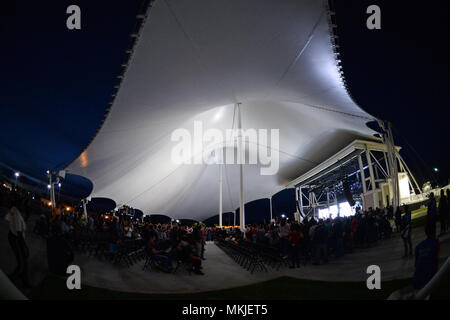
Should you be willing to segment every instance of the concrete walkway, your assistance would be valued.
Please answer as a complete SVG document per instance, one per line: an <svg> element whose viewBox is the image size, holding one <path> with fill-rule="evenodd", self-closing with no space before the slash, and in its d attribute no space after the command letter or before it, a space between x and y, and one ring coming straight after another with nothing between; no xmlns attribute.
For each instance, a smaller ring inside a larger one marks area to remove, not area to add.
<svg viewBox="0 0 450 320"><path fill-rule="evenodd" d="M29 265L29 277L31 285L36 285L44 279L48 272L46 248L46 241L32 233L33 228L37 219L35 216L31 216L28 221L25 239L30 251L30 256L28 261ZM5 217L7 210L6 208L0 208L0 269L6 274L11 274L16 266L16 262L14 254L9 244L8 239L9 226L7 221L5 221Z"/></svg>
<svg viewBox="0 0 450 320"><path fill-rule="evenodd" d="M197 292L230 288L252 284L284 276L288 276L303 279L327 281L365 281L368 276L366 272L368 266L374 264L381 267L382 281L412 277L414 258L402 259L403 251L403 242L397 235L394 239L384 241L373 247L356 251L339 259L331 260L329 264L317 266L309 265L296 269L290 269L284 268L278 271L269 268L269 272L256 272L252 274L239 266L212 242L207 244L206 249L207 260L203 262L205 276L189 275L183 269L176 274L167 274L160 272L142 271L143 262L129 268L119 267L83 256L78 256L76 261L82 268L84 282L89 285L129 292L154 293L174 293ZM441 257L447 257L450 253L450 234L443 238L442 252ZM413 245L425 238L420 234L423 230L415 230L413 238Z"/></svg>
<svg viewBox="0 0 450 320"><path fill-rule="evenodd" d="M107 262L81 254L76 254L74 264L80 265L82 272L82 284L126 292L155 293L179 293L209 291L229 288L252 284L284 276L306 279L326 281L365 281L367 277L366 270L369 265L375 264L381 267L382 281L412 277L414 258L402 259L403 251L403 244L400 236L396 233L392 239L381 241L373 247L364 249L359 249L338 259L331 259L329 264L317 266L309 265L296 269L288 269L284 268L278 271L269 268L267 273L258 271L253 274L241 268L219 248L210 241L206 247L206 261L203 261L204 276L190 275L184 270L178 270L177 274L170 274L142 270L144 260L129 268L112 265ZM47 274L47 262L45 241L31 233L35 221L30 221L27 233L27 242L31 250L30 263L30 276L32 284L37 285ZM0 267L5 273L9 273L13 270L15 262L14 257L7 240L7 223L0 214L0 258ZM441 238L441 260L450 255L450 233ZM413 246L425 238L423 228L413 229Z"/></svg>

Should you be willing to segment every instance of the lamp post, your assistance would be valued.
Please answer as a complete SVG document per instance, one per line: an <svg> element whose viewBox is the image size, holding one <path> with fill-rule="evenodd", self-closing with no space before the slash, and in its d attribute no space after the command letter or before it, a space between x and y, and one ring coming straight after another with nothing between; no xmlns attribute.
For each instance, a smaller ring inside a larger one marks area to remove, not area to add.
<svg viewBox="0 0 450 320"><path fill-rule="evenodd" d="M20 175L20 173L19 172L15 172L14 176L15 174L15 188L17 188L17 180Z"/></svg>
<svg viewBox="0 0 450 320"><path fill-rule="evenodd" d="M436 167L434 167L433 170L433 174L434 178L433 176L436 186L437 187L439 187L439 169Z"/></svg>

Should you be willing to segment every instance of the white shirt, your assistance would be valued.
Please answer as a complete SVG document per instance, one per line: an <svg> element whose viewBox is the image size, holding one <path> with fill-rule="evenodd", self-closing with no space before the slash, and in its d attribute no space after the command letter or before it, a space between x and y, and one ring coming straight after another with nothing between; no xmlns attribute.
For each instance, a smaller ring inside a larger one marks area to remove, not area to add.
<svg viewBox="0 0 450 320"><path fill-rule="evenodd" d="M11 210L14 213L8 212L8 213L5 218L5 220L9 222L9 228L13 235L18 236L18 232L22 232L23 237L25 238L25 234L26 226L25 222L22 217L20 212L16 207L12 207Z"/></svg>
<svg viewBox="0 0 450 320"><path fill-rule="evenodd" d="M131 227L128 227L124 229L127 231L125 235L126 237L131 238L132 236L132 231L133 231Z"/></svg>

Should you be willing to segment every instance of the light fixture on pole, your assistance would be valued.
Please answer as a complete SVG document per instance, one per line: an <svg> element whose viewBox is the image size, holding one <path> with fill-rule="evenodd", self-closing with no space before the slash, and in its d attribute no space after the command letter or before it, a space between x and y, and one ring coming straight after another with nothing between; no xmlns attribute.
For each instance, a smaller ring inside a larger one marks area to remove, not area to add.
<svg viewBox="0 0 450 320"><path fill-rule="evenodd" d="M15 174L15 187L17 187L17 180L20 175L20 173L19 172L15 172L14 176Z"/></svg>

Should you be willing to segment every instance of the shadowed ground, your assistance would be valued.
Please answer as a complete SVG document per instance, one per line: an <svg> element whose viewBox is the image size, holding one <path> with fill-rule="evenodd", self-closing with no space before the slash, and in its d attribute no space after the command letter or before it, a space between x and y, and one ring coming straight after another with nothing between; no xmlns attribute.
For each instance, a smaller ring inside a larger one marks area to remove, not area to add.
<svg viewBox="0 0 450 320"><path fill-rule="evenodd" d="M258 272L251 274L239 266L220 249L212 243L207 244L206 259L203 263L205 276L190 275L182 269L176 275L142 270L143 260L129 268L112 264L81 254L77 254L74 263L80 266L82 273L82 290L75 293L66 289L64 280L47 274L47 262L45 241L31 233L34 222L28 223L27 241L31 250L30 271L32 284L36 286L29 295L33 298L138 298L203 299L207 297L257 298L332 299L374 299L385 298L394 291L409 284L413 271L413 258L402 259L403 243L396 233L392 239L381 241L371 248L359 249L338 259L332 259L329 264L317 266L307 265L297 269L282 269L278 271L269 268L269 272ZM7 241L7 226L5 221L0 219L0 235L4 240L0 242L0 251L1 257L0 266L5 273L10 273L14 267L14 257ZM368 276L366 272L367 266L375 264L381 267L382 290L367 290L365 282ZM450 233L441 238L441 261L450 254ZM413 242L414 246L425 237L422 228L415 228L413 232Z"/></svg>

